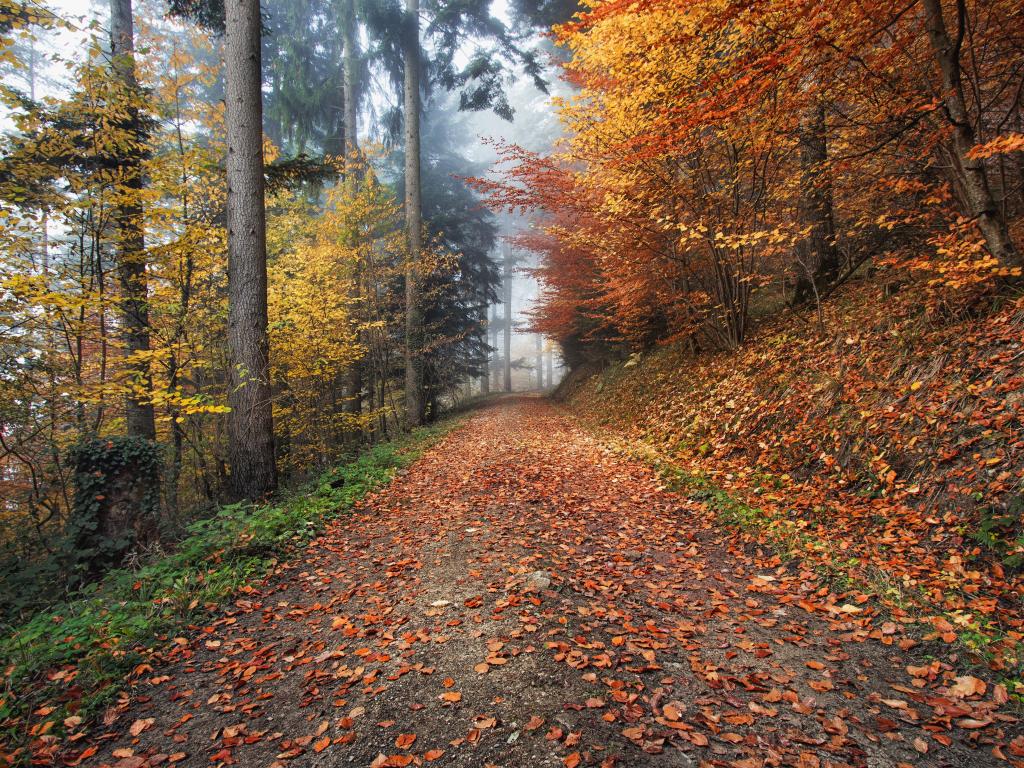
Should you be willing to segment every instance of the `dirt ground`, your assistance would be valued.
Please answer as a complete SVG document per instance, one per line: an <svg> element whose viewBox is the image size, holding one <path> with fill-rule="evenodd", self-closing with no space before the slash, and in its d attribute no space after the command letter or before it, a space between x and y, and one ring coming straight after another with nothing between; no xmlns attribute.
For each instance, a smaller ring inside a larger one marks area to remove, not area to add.
<svg viewBox="0 0 1024 768"><path fill-rule="evenodd" d="M386 488L371 496L263 584L254 584L215 620L172 644L161 663L90 737L101 746L88 765L272 766L737 766L974 766L1023 764L1024 737L1002 688L963 672L942 642L918 642L863 596L830 594L796 564L748 546L716 526L702 505L662 488L651 469L614 454L555 407L537 398L508 398L480 410Z"/></svg>

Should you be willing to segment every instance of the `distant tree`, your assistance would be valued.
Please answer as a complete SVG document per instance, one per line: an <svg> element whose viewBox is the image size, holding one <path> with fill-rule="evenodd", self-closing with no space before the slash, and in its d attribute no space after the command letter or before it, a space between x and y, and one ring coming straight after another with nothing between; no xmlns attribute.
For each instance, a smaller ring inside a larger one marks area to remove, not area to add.
<svg viewBox="0 0 1024 768"><path fill-rule="evenodd" d="M540 391L544 389L544 366L543 351L543 337L539 334L534 334L536 355L535 356L535 371L537 378L537 386Z"/></svg>
<svg viewBox="0 0 1024 768"><path fill-rule="evenodd" d="M503 388L506 393L512 392L512 367L511 352L512 320L513 316L512 299L513 270L515 265L512 249L508 244L504 244L502 251L502 284L504 313L503 336Z"/></svg>
<svg viewBox="0 0 1024 768"><path fill-rule="evenodd" d="M521 25L528 25L544 31L549 30L552 26L568 22L575 14L581 10L581 6L578 0L511 0L510 7L514 21Z"/></svg>
<svg viewBox="0 0 1024 768"><path fill-rule="evenodd" d="M266 134L286 154L323 153L341 156L344 152L344 90L342 60L342 37L340 33L340 10L332 0L265 0L261 4L263 14L262 67L265 86L264 123Z"/></svg>
<svg viewBox="0 0 1024 768"><path fill-rule="evenodd" d="M428 101L423 118L421 139L426 150L422 155L421 201L426 252L439 254L451 262L451 267L421 275L422 314L424 333L424 401L427 405L484 373L489 349L485 337L486 308L494 301L499 278L496 265L489 256L496 242L497 228L493 215L481 206L478 198L464 181L466 177L484 171L484 165L471 162L460 153L471 138L454 97L437 94ZM394 168L392 173L400 192L404 193L404 175Z"/></svg>

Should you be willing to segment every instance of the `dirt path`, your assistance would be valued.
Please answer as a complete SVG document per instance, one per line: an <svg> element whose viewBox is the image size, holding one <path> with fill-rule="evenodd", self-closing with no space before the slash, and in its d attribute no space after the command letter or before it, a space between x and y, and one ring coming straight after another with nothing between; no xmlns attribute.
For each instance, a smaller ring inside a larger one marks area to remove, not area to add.
<svg viewBox="0 0 1024 768"><path fill-rule="evenodd" d="M700 505L660 489L652 471L603 450L599 443L543 401L526 398L500 401L478 413L401 477L312 544L302 557L241 598L216 621L173 646L166 660L108 720L92 765L283 766L383 765L496 766L652 765L796 766L1009 765L1022 741L1013 715L995 707L1001 690L954 679L952 669L903 637L901 628L874 615L870 602L819 593L765 553L745 552L715 528Z"/></svg>

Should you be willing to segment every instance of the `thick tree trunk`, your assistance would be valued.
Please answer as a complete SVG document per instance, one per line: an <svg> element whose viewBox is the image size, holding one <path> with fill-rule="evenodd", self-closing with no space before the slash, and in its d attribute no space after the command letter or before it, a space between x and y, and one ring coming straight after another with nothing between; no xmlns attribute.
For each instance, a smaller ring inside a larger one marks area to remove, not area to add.
<svg viewBox="0 0 1024 768"><path fill-rule="evenodd" d="M549 349L547 356L547 385L550 390L554 387L553 368L553 359L554 355L553 351Z"/></svg>
<svg viewBox="0 0 1024 768"><path fill-rule="evenodd" d="M358 182L357 173L359 147L358 142L357 90L358 62L356 48L356 30L354 0L343 0L341 25L343 42L343 75L345 182L351 195L355 192ZM360 360L352 363L346 378L347 397L344 405L345 411L353 415L359 415L362 409L363 373L364 361ZM357 320L362 310L361 299L362 264L357 261L353 266L353 275L350 293L354 315Z"/></svg>
<svg viewBox="0 0 1024 768"><path fill-rule="evenodd" d="M405 352L405 388L406 424L410 427L421 425L423 416L423 364L422 357L423 323L418 270L421 248L420 126L420 93L419 0L405 0L406 24L403 44L404 66L405 179L405 204L407 247L407 261L405 273L406 327Z"/></svg>
<svg viewBox="0 0 1024 768"><path fill-rule="evenodd" d="M958 20L956 41L950 38L943 13L941 0L923 0L926 27L934 54L942 74L942 95L946 116L953 127L952 138L952 153L957 165L953 170L956 183L960 188L970 216L975 220L990 253L1004 265L1017 266L1024 264L1024 260L1012 240L1003 213L992 192L984 160L969 158L969 152L976 143L977 136L966 101L960 63L960 54L967 24L966 0L957 0L956 4Z"/></svg>
<svg viewBox="0 0 1024 768"><path fill-rule="evenodd" d="M826 118L824 104L814 104L801 122L799 142L800 174L800 195L797 214L800 226L808 230L808 234L799 241L796 247L796 269L797 275L794 303L799 304L813 299L839 275L840 258L835 239L832 186L828 164Z"/></svg>
<svg viewBox="0 0 1024 768"><path fill-rule="evenodd" d="M229 263L228 341L232 364L229 374L229 402L228 435L232 493L238 498L257 499L274 490L277 484L269 364L269 346L267 328L267 280L261 82L261 18L258 0L227 0L226 11L225 61L226 65L227 180L228 186L227 212Z"/></svg>
<svg viewBox="0 0 1024 768"><path fill-rule="evenodd" d="M512 392L511 363L512 308L512 273L513 263L511 249L506 245L503 251L503 292L505 319L503 344L504 358L504 374L503 383L505 392Z"/></svg>
<svg viewBox="0 0 1024 768"><path fill-rule="evenodd" d="M134 38L131 0L111 0L111 58L113 71L131 102L127 110L127 128L133 143L121 160L123 179L119 193L121 197L116 213L117 245L116 263L121 292L120 305L125 352L132 359L127 368L129 391L124 399L127 436L156 440L155 416L151 400L152 381L149 361L144 358L150 347L150 337L143 215L141 200L142 184L141 154L144 137L136 99L138 92L134 56Z"/></svg>

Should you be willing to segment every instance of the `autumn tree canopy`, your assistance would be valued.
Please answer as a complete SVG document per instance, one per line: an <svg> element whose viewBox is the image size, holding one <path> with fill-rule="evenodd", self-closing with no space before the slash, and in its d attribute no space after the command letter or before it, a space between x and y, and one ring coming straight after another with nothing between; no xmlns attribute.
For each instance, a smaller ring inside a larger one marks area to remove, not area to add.
<svg viewBox="0 0 1024 768"><path fill-rule="evenodd" d="M525 243L546 256L539 274L548 287L535 324L560 339L599 348L610 342L642 346L658 339L688 336L696 347L735 347L748 335L751 315L779 305L817 303L870 259L901 265L957 293L1019 277L1022 264L1019 231L1022 208L1021 147L1021 9L1011 2L836 3L637 2L593 2L573 20L554 29L557 42L570 52L564 75L578 90L558 105L568 137L558 150L543 158L505 146L503 181L480 180L493 205L534 210L545 222Z"/></svg>

